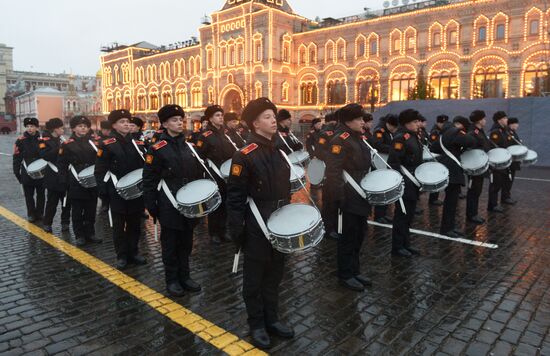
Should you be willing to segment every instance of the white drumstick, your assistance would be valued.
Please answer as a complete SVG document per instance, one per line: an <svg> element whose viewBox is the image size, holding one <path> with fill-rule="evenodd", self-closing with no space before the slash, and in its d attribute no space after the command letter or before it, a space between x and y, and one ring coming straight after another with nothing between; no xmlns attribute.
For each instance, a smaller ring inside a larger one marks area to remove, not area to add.
<svg viewBox="0 0 550 356"><path fill-rule="evenodd" d="M237 273L239 260L241 250L239 248L239 251L234 255L234 259L233 264L232 273L235 274Z"/></svg>
<svg viewBox="0 0 550 356"><path fill-rule="evenodd" d="M338 234L342 234L343 228L343 215L341 210L339 208L338 213L338 224L337 231L338 229Z"/></svg>
<svg viewBox="0 0 550 356"><path fill-rule="evenodd" d="M404 202L402 198L400 198L399 201L400 205L402 210L405 215L407 214L405 207Z"/></svg>
<svg viewBox="0 0 550 356"><path fill-rule="evenodd" d="M111 210L109 207L108 212L109 223L111 228L113 227L113 222L112 217Z"/></svg>
<svg viewBox="0 0 550 356"><path fill-rule="evenodd" d="M155 220L154 227L154 238L157 243L158 241L158 225L156 221Z"/></svg>

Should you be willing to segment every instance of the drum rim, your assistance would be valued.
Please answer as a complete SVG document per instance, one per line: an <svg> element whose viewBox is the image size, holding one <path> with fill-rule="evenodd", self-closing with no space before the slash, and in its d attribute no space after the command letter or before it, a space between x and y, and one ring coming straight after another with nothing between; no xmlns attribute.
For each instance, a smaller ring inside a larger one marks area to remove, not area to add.
<svg viewBox="0 0 550 356"><path fill-rule="evenodd" d="M271 234L275 236L282 236L280 237L289 236L296 236L303 235L305 232L300 233L296 235L281 235L274 233L273 232L269 227L269 219L270 221L272 215L286 207L295 206L304 206L313 209L312 211L315 211L321 222L322 222L322 218L320 212L314 207L308 204L300 203L292 203L283 206L274 211L267 220L266 222L266 226ZM317 226L319 224L315 224L313 227ZM310 230L305 230L308 231Z"/></svg>
<svg viewBox="0 0 550 356"><path fill-rule="evenodd" d="M401 174L397 171L393 169L385 168L381 168L383 169L379 169L373 170L364 176L359 183L360 187L366 192L370 192L370 190L366 190L363 186L363 182L367 177L369 174L379 175L383 173L390 173L400 177L401 178L398 184L390 188L380 192L381 193L390 191L395 189L401 185L403 183L404 185L404 180Z"/></svg>
<svg viewBox="0 0 550 356"><path fill-rule="evenodd" d="M415 170L414 175L417 180L421 183L421 186L428 185L441 184L439 183L446 181L444 180L449 180L449 172L447 167L441 163L439 162L431 161L433 162L425 162L418 166ZM431 183L423 183L423 182L417 175L418 170L423 166L428 166L426 165L434 166L438 165L436 166L443 168L447 173L446 178L443 179L439 181Z"/></svg>
<svg viewBox="0 0 550 356"><path fill-rule="evenodd" d="M117 188L123 189L127 187L131 187L140 183L143 179L143 168L138 168L128 173L118 180L118 181L115 187L115 188L119 189ZM141 175L140 179L136 182L130 185L122 186L120 185L124 180L127 177L137 171L141 171L142 174Z"/></svg>
<svg viewBox="0 0 550 356"><path fill-rule="evenodd" d="M186 184L177 190L176 194L175 199L178 204L182 206L189 207L201 204L209 200L217 194L220 195L220 199L221 198L221 194L219 191L219 187L212 180L206 179L199 179L209 181L214 183L218 189L214 190L208 197L202 200L196 202L192 204L182 203L177 198L179 191L189 184L198 181L198 180L193 181Z"/></svg>
<svg viewBox="0 0 550 356"><path fill-rule="evenodd" d="M43 166L41 168L33 170L32 172L36 172L40 171L45 168L48 164L49 163L45 160L41 158L40 158L36 160L27 165L27 172L28 172L31 166L39 163Z"/></svg>

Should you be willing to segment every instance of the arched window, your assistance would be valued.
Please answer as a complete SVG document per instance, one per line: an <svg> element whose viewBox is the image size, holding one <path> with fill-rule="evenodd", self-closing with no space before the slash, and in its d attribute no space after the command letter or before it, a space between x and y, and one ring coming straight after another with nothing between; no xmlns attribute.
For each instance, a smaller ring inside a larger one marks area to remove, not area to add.
<svg viewBox="0 0 550 356"><path fill-rule="evenodd" d="M379 36L375 33L371 33L368 38L368 56L371 57L375 57L379 56Z"/></svg>
<svg viewBox="0 0 550 356"><path fill-rule="evenodd" d="M158 92L156 89L152 89L149 94L149 110L158 110L159 108L159 101Z"/></svg>
<svg viewBox="0 0 550 356"><path fill-rule="evenodd" d="M291 39L290 35L286 34L285 34L282 39L282 54L281 56L282 62L289 64L290 63L291 45Z"/></svg>
<svg viewBox="0 0 550 356"><path fill-rule="evenodd" d="M550 92L550 80L548 64L543 62L526 65L524 73L523 96L540 96L544 93Z"/></svg>
<svg viewBox="0 0 550 356"><path fill-rule="evenodd" d="M347 97L346 78L342 75L340 76L336 75L329 79L326 85L326 100L328 105L342 105L346 103Z"/></svg>
<svg viewBox="0 0 550 356"><path fill-rule="evenodd" d="M508 84L507 69L505 61L501 58L497 57L491 57L480 60L475 66L472 83L472 98L503 98L507 97L507 86Z"/></svg>
<svg viewBox="0 0 550 356"><path fill-rule="evenodd" d="M172 95L171 88L164 88L162 94L162 106L167 105L172 103Z"/></svg>
<svg viewBox="0 0 550 356"><path fill-rule="evenodd" d="M443 26L438 22L434 22L429 28L429 39L428 37L429 43L429 50L437 50L441 48L442 46L442 38Z"/></svg>
<svg viewBox="0 0 550 356"><path fill-rule="evenodd" d="M318 101L318 89L317 82L314 77L310 75L310 79L306 81L302 81L300 85L300 106L306 106L317 105Z"/></svg>
<svg viewBox="0 0 550 356"><path fill-rule="evenodd" d="M262 34L258 33L257 33L253 35L254 61L255 62L257 63L262 62L263 58L263 47Z"/></svg>
<svg viewBox="0 0 550 356"><path fill-rule="evenodd" d="M402 65L395 68L392 72L390 82L390 95L391 101L397 101L408 100L412 91L413 91L416 83L416 71L413 66L406 65Z"/></svg>
<svg viewBox="0 0 550 356"><path fill-rule="evenodd" d="M459 47L459 39L460 27L458 23L454 20L451 20L446 24L445 29L445 39L444 48L447 49L458 49Z"/></svg>
<svg viewBox="0 0 550 356"><path fill-rule="evenodd" d="M176 104L184 108L188 107L187 94L187 90L185 87L179 86L176 90Z"/></svg>
<svg viewBox="0 0 550 356"><path fill-rule="evenodd" d="M431 92L431 96L436 99L459 99L459 93L458 69L451 66L452 69L432 70L429 81L429 85Z"/></svg>
<svg viewBox="0 0 550 356"><path fill-rule="evenodd" d="M115 65L114 68L114 84L117 85L119 84L120 78L119 68L118 65Z"/></svg>
<svg viewBox="0 0 550 356"><path fill-rule="evenodd" d="M483 15L479 15L474 22L473 31L473 46L480 45L489 45L489 37L488 30L490 27L490 19Z"/></svg>
<svg viewBox="0 0 550 356"><path fill-rule="evenodd" d="M238 65L242 65L244 62L244 40L243 38L239 38L237 41L237 46L236 44L237 52L236 50L237 59L237 63Z"/></svg>
<svg viewBox="0 0 550 356"><path fill-rule="evenodd" d="M315 43L310 43L308 46L308 50L309 56L308 61L309 59L309 63L313 64L317 64L317 45L316 47Z"/></svg>
<svg viewBox="0 0 550 356"><path fill-rule="evenodd" d="M206 49L206 55L207 69L213 69L213 49L211 45L208 45Z"/></svg>
<svg viewBox="0 0 550 356"><path fill-rule="evenodd" d="M358 35L355 41L355 58L362 58L366 57L367 53L367 40L365 36L361 34L359 35Z"/></svg>
<svg viewBox="0 0 550 356"><path fill-rule="evenodd" d="M197 108L202 106L202 96L200 84L194 84L191 90L192 102L192 107L193 107Z"/></svg>
<svg viewBox="0 0 550 356"><path fill-rule="evenodd" d="M137 97L137 107L138 111L145 111L146 109L146 93L144 89L140 89L138 92Z"/></svg>
<svg viewBox="0 0 550 356"><path fill-rule="evenodd" d="M335 49L334 42L331 40L330 40L326 43L325 48L325 63L332 62L334 61L334 47Z"/></svg>
<svg viewBox="0 0 550 356"><path fill-rule="evenodd" d="M114 106L113 95L112 93L108 93L106 97L107 97L107 109L106 111L110 112L114 110L115 109Z"/></svg>
<svg viewBox="0 0 550 356"><path fill-rule="evenodd" d="M395 29L391 32L390 37L390 47L389 45L390 51L390 55L395 55L400 54L400 53L402 49L402 33L399 29Z"/></svg>
<svg viewBox="0 0 550 356"><path fill-rule="evenodd" d="M263 96L262 93L262 83L260 81L256 81L255 86L255 98L257 99Z"/></svg>
<svg viewBox="0 0 550 356"><path fill-rule="evenodd" d="M340 38L341 39L338 39L336 43L337 53L337 60L340 61L346 60L346 55L347 57L346 50L346 43L344 39Z"/></svg>
<svg viewBox="0 0 550 356"><path fill-rule="evenodd" d="M416 53L417 49L417 33L416 29L412 27L408 27L405 31L405 49L407 53Z"/></svg>
<svg viewBox="0 0 550 356"><path fill-rule="evenodd" d="M543 12L539 9L533 6L525 15L525 33L524 38L526 41L530 39L534 40L538 38L543 39L541 27L544 21L544 17Z"/></svg>
<svg viewBox="0 0 550 356"><path fill-rule="evenodd" d="M214 99L214 90L212 86L209 86L208 91L208 103L210 104L214 104L215 100Z"/></svg>
<svg viewBox="0 0 550 356"><path fill-rule="evenodd" d="M115 98L115 109L122 109L122 97L120 92L117 92Z"/></svg>
<svg viewBox="0 0 550 356"><path fill-rule="evenodd" d="M132 109L131 96L130 92L128 91L124 93L124 101L123 108L129 110L131 110Z"/></svg>
<svg viewBox="0 0 550 356"><path fill-rule="evenodd" d="M298 51L298 63L301 65L306 65L308 61L307 60L307 52L306 48L304 44L301 44Z"/></svg>
<svg viewBox="0 0 550 356"><path fill-rule="evenodd" d="M288 82L284 82L282 85L281 100L284 102L288 102L289 100L289 88L290 86Z"/></svg>
<svg viewBox="0 0 550 356"><path fill-rule="evenodd" d="M508 16L501 12L493 17L492 22L493 41L502 41L506 43L508 42L508 26L509 20Z"/></svg>
<svg viewBox="0 0 550 356"><path fill-rule="evenodd" d="M368 69L363 71L357 76L356 85L356 101L362 105L371 104L375 104L379 102L380 98L379 91L380 93L380 82L378 72L373 69Z"/></svg>

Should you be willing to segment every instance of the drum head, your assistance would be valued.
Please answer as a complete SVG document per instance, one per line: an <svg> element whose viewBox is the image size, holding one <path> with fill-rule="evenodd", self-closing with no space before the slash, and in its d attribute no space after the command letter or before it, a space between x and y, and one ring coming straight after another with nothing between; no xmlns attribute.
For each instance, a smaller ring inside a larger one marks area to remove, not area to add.
<svg viewBox="0 0 550 356"><path fill-rule="evenodd" d="M319 211L312 206L304 204L289 204L275 211L268 219L267 224L268 229L274 234L280 236L293 236L298 235L311 229L317 225L321 218Z"/></svg>
<svg viewBox="0 0 550 356"><path fill-rule="evenodd" d="M528 151L527 147L520 145L514 145L507 147L507 149L511 154L513 156L522 156L528 153Z"/></svg>
<svg viewBox="0 0 550 356"><path fill-rule="evenodd" d="M34 161L27 166L27 170L30 171L38 171L44 168L47 164L47 162L43 159L39 159Z"/></svg>
<svg viewBox="0 0 550 356"><path fill-rule="evenodd" d="M488 153L489 161L495 163L501 163L509 161L512 157L510 152L506 149L502 148L493 148L495 149L491 149Z"/></svg>
<svg viewBox="0 0 550 356"><path fill-rule="evenodd" d="M308 159L309 158L309 154L307 152L303 151L294 151L288 155L289 159L292 164L298 164Z"/></svg>
<svg viewBox="0 0 550 356"><path fill-rule="evenodd" d="M229 177L230 173L230 168L232 163L232 159L229 159L222 164L220 168L220 172L221 172L223 177Z"/></svg>
<svg viewBox="0 0 550 356"><path fill-rule="evenodd" d="M373 164L376 169L387 169L387 165L384 163L387 162L389 155L385 153L380 153L377 155L375 153L373 160ZM382 157L384 161L383 161L377 156L380 156Z"/></svg>
<svg viewBox="0 0 550 356"><path fill-rule="evenodd" d="M529 161L536 161L538 158L538 153L532 150L528 150L527 154L524 160Z"/></svg>
<svg viewBox="0 0 550 356"><path fill-rule="evenodd" d="M443 164L436 162L428 162L420 165L415 171L415 176L422 184L431 185L439 183L445 180L449 177L449 172L447 168Z"/></svg>
<svg viewBox="0 0 550 356"><path fill-rule="evenodd" d="M488 160L488 156L483 150L479 149L473 149L465 152L460 156L461 163L464 169L476 169L482 167L486 164Z"/></svg>
<svg viewBox="0 0 550 356"><path fill-rule="evenodd" d="M388 169L378 169L369 173L361 180L360 185L362 189L368 192L384 192L392 189L398 187L401 183L403 178L397 171Z"/></svg>
<svg viewBox="0 0 550 356"><path fill-rule="evenodd" d="M81 177L85 177L92 176L94 175L95 165L93 165L86 168L79 172L78 176Z"/></svg>
<svg viewBox="0 0 550 356"><path fill-rule="evenodd" d="M324 162L316 158L312 159L308 166L307 173L311 184L316 185L318 185L323 182L326 168L326 166Z"/></svg>
<svg viewBox="0 0 550 356"><path fill-rule="evenodd" d="M290 181L294 181L299 179L303 179L305 176L305 172L303 168L302 167L295 164L293 164L292 167L290 177Z"/></svg>
<svg viewBox="0 0 550 356"><path fill-rule="evenodd" d="M143 170L144 169L137 169L131 172L130 172L121 178L118 182L116 186L120 188L121 187L126 187L131 186L142 180Z"/></svg>
<svg viewBox="0 0 550 356"><path fill-rule="evenodd" d="M189 183L185 185L179 189L176 195L176 201L184 205L191 205L196 204L205 200L211 196L216 192L218 188L215 182L211 180L205 179L200 179Z"/></svg>

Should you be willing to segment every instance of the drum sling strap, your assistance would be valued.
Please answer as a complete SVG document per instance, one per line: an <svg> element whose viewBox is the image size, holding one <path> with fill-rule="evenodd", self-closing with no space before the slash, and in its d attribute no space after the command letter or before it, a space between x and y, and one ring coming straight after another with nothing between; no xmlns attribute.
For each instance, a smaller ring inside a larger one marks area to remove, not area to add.
<svg viewBox="0 0 550 356"><path fill-rule="evenodd" d="M295 151L288 145L288 144L282 135L280 131L278 131L278 134L279 136L282 140L285 145L290 151L291 153Z"/></svg>

